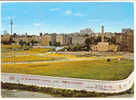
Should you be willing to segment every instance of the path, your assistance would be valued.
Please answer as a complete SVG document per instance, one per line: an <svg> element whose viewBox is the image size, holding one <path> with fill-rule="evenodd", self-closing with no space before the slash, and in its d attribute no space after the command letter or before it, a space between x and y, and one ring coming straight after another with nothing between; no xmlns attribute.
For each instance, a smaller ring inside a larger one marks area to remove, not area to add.
<svg viewBox="0 0 136 100"><path fill-rule="evenodd" d="M17 62L2 62L2 64L30 64L43 63L48 63L61 62L65 62L78 61L92 60L101 60L109 58L113 59L117 59L117 57L99 57L95 58L91 57L93 58L89 57L76 57L74 58L66 57L62 59L51 60L45 61L47 60L43 61L33 61L29 62L31 61ZM30 55L35 56L48 57L55 57L53 56L48 55L48 53L40 53L38 54L29 54L23 56L28 56ZM18 56L22 56L24 55L17 55L18 58ZM15 57L14 55L13 57Z"/></svg>
<svg viewBox="0 0 136 100"><path fill-rule="evenodd" d="M113 57L101 57L97 58L73 58L59 59L54 60L42 61L33 61L29 62L31 61L26 62L28 61L22 62L2 62L2 64L30 64L43 63L48 63L61 62L65 62L78 61L83 61L92 60L90 61L97 60L102 60L107 58L111 58L116 59Z"/></svg>

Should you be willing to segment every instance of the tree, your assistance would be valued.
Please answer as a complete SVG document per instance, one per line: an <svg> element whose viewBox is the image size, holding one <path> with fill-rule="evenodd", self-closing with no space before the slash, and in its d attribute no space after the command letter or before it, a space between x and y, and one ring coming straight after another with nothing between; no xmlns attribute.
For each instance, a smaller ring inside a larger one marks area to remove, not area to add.
<svg viewBox="0 0 136 100"><path fill-rule="evenodd" d="M50 40L49 45L52 46L52 42Z"/></svg>
<svg viewBox="0 0 136 100"><path fill-rule="evenodd" d="M19 43L19 45L23 46L25 43L23 40L20 40Z"/></svg>
<svg viewBox="0 0 136 100"><path fill-rule="evenodd" d="M60 42L56 42L55 45L56 46L60 46Z"/></svg>
<svg viewBox="0 0 136 100"><path fill-rule="evenodd" d="M85 41L85 45L87 49L88 52L90 49L91 39L89 38L88 37Z"/></svg>
<svg viewBox="0 0 136 100"><path fill-rule="evenodd" d="M30 42L29 42L25 45L30 46Z"/></svg>
<svg viewBox="0 0 136 100"><path fill-rule="evenodd" d="M37 41L33 40L30 42L32 45L33 46L37 43L39 43Z"/></svg>
<svg viewBox="0 0 136 100"><path fill-rule="evenodd" d="M116 43L116 41L115 37L112 37L111 39L111 43L114 44Z"/></svg>

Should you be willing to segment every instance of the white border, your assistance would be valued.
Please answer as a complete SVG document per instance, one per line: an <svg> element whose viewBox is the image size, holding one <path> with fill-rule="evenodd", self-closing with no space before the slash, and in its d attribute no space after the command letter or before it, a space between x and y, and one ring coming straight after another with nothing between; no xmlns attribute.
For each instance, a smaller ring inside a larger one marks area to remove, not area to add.
<svg viewBox="0 0 136 100"><path fill-rule="evenodd" d="M136 38L136 31L135 33L136 29L136 19L135 21L136 17L136 11L135 13L136 9L136 1L134 0L122 0L124 1L120 0L110 0L112 1L106 0L99 0L93 1L95 0L91 1L73 1L75 0L71 1L61 1L63 0L59 1L48 1L50 0L46 1L16 1L12 0L14 1L0 1L0 33L1 31L1 3L14 2L130 2L134 3L134 58L136 58L136 48L135 50L136 46L136 40L135 42ZM72 100L70 99L74 100L72 99L77 100L78 100L81 99L79 100L83 99L87 100L94 99L95 100L99 98L54 98L53 97L54 100L65 99ZM130 98L132 99L135 99L136 95L136 88L134 85L134 91L135 95L134 93L134 98ZM118 99L122 100L127 99L131 99L129 98L115 98ZM45 100L50 100L50 98L40 98L42 100L42 99L44 100L47 99ZM6 98L7 100L14 99L19 99L17 98ZM110 99L108 100L112 99L116 99L114 98L100 98L101 99ZM134 67L134 76L136 76L135 69ZM134 65L136 65L136 61L134 59ZM3 98L0 98L0 100L3 100ZM35 98L37 100L39 100L39 98ZM0 61L0 65L1 67L1 63ZM135 80L136 78L134 78L134 82ZM23 100L25 100L24 97ZM32 100L34 99L29 99ZM1 68L0 70L1 72ZM1 77L0 79L1 81ZM1 47L1 44L0 46ZM0 50L1 52L1 49Z"/></svg>

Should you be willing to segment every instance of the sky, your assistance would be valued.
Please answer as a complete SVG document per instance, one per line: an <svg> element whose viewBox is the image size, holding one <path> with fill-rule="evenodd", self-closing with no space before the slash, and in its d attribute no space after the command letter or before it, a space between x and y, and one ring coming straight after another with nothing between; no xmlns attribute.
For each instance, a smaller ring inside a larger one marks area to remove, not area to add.
<svg viewBox="0 0 136 100"><path fill-rule="evenodd" d="M13 21L13 33L22 34L26 33L38 35L40 32L45 33L45 32L52 33L63 33L80 32L80 29L89 28L90 28L95 32L99 32L101 31L101 27L103 24L105 28L105 32L121 32L122 27L123 28L134 28L134 12L133 3L127 2L3 2L1 5L1 15L2 31L7 30L10 34L10 19L14 20Z"/></svg>

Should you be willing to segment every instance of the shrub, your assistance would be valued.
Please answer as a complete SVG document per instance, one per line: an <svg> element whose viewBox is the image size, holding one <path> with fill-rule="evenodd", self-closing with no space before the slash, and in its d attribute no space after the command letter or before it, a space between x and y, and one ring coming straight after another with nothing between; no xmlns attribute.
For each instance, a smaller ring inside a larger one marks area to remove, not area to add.
<svg viewBox="0 0 136 100"><path fill-rule="evenodd" d="M119 93L111 93L113 94L109 93L103 93L91 92L83 90L77 90L61 89L55 88L41 87L29 85L18 84L8 83L1 83L1 87L5 89L18 89L30 91L39 92L48 93L57 97L100 97L111 96L115 95L128 94L133 93L132 91L134 90L134 86L132 86L132 88L126 91Z"/></svg>

